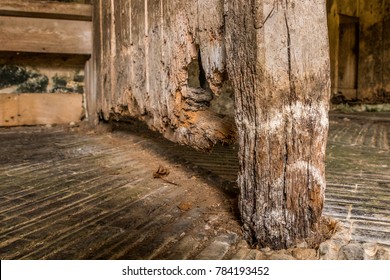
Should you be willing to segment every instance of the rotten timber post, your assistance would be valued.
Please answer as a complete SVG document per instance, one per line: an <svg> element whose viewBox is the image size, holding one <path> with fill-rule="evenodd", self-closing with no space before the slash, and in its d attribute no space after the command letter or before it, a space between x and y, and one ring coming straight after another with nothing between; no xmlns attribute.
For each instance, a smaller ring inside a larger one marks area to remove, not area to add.
<svg viewBox="0 0 390 280"><path fill-rule="evenodd" d="M325 185L324 162L328 125L328 102L330 91L330 75L325 0L225 0L227 64L229 76L235 89L236 111L236 123L238 127L240 168L238 181L240 189L239 207L241 212L246 237L250 242L276 249L289 247L318 231L323 208Z"/></svg>
<svg viewBox="0 0 390 280"><path fill-rule="evenodd" d="M179 0L172 1L158 0L94 0L94 49L93 60L98 78L96 85L96 109L103 120L136 118L143 121L152 129L159 132L172 141L208 151L219 141L230 143L234 141L236 129L232 115L225 112L219 112L214 105L230 87L226 78L223 31L224 27L223 16L224 0Z"/></svg>

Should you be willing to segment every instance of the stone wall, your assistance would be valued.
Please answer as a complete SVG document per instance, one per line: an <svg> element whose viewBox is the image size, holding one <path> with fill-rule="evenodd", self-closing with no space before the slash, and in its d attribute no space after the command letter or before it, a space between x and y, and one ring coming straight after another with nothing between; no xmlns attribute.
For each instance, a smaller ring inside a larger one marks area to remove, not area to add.
<svg viewBox="0 0 390 280"><path fill-rule="evenodd" d="M347 102L379 104L380 103L390 103L390 2L386 0L327 0L329 32L332 62L332 81L333 103L339 103Z"/></svg>

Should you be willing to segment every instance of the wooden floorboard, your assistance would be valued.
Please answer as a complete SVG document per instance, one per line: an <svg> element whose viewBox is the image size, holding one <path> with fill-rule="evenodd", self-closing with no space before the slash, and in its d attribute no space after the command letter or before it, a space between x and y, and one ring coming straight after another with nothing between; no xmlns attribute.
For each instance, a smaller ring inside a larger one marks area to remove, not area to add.
<svg viewBox="0 0 390 280"><path fill-rule="evenodd" d="M236 174L238 169L237 146L217 146L211 154L199 152L164 140L161 136L134 125L130 126L118 123L113 126L113 131L104 133L61 126L0 128L0 259L173 259L177 258L206 259L254 258L260 253L238 245L243 243L237 206ZM390 198L388 194L390 180L389 122L385 119L346 120L342 117L332 117L327 154L327 177L328 185L324 213L339 220L345 227L351 230L352 241L390 245ZM168 167L170 173L165 179L153 178L153 174L160 166ZM370 129L362 129L369 123Z"/></svg>

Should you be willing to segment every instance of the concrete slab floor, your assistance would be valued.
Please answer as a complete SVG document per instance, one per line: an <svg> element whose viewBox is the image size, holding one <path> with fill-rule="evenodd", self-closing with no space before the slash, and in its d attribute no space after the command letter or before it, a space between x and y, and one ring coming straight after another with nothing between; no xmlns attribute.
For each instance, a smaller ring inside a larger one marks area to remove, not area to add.
<svg viewBox="0 0 390 280"><path fill-rule="evenodd" d="M310 259L329 258L324 248L317 250L297 248L285 251L273 252L267 249L255 250L248 248L241 236L239 216L237 212L237 187L235 182L238 165L236 146L217 146L211 154L203 153L171 143L134 123L130 126L116 122L109 133L98 133L77 128L56 126L52 127L0 128L0 259ZM347 249L358 243L363 249L360 259L388 258L390 242L390 196L388 192L390 185L390 113L332 115L327 154L327 187L324 214L339 220L345 233L345 249L332 258L356 258L349 255ZM168 169L169 175L163 177L156 174L160 166L160 173Z"/></svg>

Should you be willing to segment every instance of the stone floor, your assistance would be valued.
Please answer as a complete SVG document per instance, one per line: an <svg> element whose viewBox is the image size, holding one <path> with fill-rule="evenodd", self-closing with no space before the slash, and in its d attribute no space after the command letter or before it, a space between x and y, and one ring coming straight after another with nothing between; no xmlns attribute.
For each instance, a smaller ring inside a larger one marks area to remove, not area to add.
<svg viewBox="0 0 390 280"><path fill-rule="evenodd" d="M327 156L327 179L328 183L324 213L341 221L343 236L335 256L328 255L329 247L323 246L316 250L302 247L284 251L273 252L266 248L259 250L250 249L241 238L240 223L237 211L237 188L235 183L237 168L237 146L219 146L210 154L201 153L169 142L137 125L113 124L112 131L104 133L68 127L0 128L0 259L300 259L339 258L390 259L390 208L390 114L371 114L332 114ZM348 254L356 251L357 244L362 249L360 254Z"/></svg>

